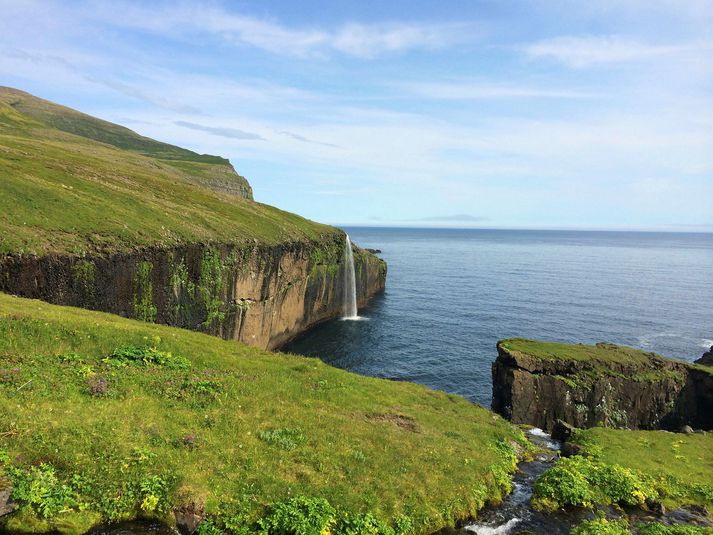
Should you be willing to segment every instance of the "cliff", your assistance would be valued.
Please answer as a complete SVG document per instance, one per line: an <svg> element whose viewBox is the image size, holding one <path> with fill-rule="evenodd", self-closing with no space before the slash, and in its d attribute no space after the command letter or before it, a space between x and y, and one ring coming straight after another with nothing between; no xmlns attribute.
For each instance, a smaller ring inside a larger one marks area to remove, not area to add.
<svg viewBox="0 0 713 535"><path fill-rule="evenodd" d="M123 316L193 329L267 348L275 348L314 324L340 314L343 294L345 233L252 200L251 186L223 158L199 154L141 136L132 131L10 88L0 89L0 291L47 301L115 313ZM386 263L369 253L355 247L358 304L385 287Z"/></svg>
<svg viewBox="0 0 713 535"><path fill-rule="evenodd" d="M524 423L550 430L558 419L580 428L598 426L640 429L678 429L685 425L706 429L713 429L713 369L664 358L655 354L605 343L594 345L574 345L511 339L497 343L498 356L493 365L493 410L516 423Z"/></svg>
<svg viewBox="0 0 713 535"><path fill-rule="evenodd" d="M344 270L344 236L337 234L320 240L287 242L275 245L245 244L192 244L173 247L146 247L127 252L79 256L73 255L0 255L0 291L53 303L88 308L152 322L187 328L245 342L263 348L275 348L317 323L342 314ZM374 256L355 247L354 256L358 304L363 307L369 297L384 289L386 265Z"/></svg>

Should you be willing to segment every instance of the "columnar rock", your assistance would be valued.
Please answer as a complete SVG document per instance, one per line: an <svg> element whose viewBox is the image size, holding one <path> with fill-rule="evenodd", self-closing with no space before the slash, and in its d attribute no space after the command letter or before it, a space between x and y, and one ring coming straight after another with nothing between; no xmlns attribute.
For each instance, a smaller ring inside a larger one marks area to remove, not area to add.
<svg viewBox="0 0 713 535"><path fill-rule="evenodd" d="M138 249L131 252L79 257L71 254L42 256L0 255L0 291L63 305L77 306L200 331L270 349L278 347L314 324L340 315L342 311L344 277L343 238L336 234L313 241L288 242L277 245L262 245L252 242L235 245L217 245L195 244L169 248L159 247ZM357 248L354 255L358 305L363 306L370 297L384 289L387 264L373 255Z"/></svg>

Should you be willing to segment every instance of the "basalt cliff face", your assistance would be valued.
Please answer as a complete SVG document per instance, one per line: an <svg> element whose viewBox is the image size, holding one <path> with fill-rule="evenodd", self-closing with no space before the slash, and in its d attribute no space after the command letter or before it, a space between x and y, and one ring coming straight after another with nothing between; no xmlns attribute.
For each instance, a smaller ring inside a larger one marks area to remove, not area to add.
<svg viewBox="0 0 713 535"><path fill-rule="evenodd" d="M130 252L91 256L55 255L40 256L12 255L0 256L0 291L24 297L36 298L55 304L75 306L118 314L122 316L187 328L241 341L263 348L275 348L317 323L341 315L344 298L344 240L338 235L330 235L319 241L288 242L277 245L261 245L254 243L235 245L191 244L169 248L147 247ZM386 264L374 255L355 247L354 256L358 304L363 306L368 298L385 289Z"/></svg>
<svg viewBox="0 0 713 535"><path fill-rule="evenodd" d="M513 422L533 425L550 431L558 419L580 428L599 426L638 429L679 429L685 425L700 429L713 429L713 369L664 358L654 354L608 344L598 344L594 346L553 344L523 340L507 340L497 343L498 356L493 365L493 409Z"/></svg>

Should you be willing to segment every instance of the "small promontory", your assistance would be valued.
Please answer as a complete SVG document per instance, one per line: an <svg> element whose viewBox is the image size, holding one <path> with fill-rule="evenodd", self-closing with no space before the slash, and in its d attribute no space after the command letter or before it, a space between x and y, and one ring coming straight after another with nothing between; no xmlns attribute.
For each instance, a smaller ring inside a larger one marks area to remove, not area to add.
<svg viewBox="0 0 713 535"><path fill-rule="evenodd" d="M713 429L713 368L665 358L655 354L608 343L592 345L555 343L520 339L508 339L497 343L498 356L493 365L493 410L516 423L524 423L550 430L558 419L580 428L599 426L638 429L664 429L677 430L686 424L696 429Z"/></svg>

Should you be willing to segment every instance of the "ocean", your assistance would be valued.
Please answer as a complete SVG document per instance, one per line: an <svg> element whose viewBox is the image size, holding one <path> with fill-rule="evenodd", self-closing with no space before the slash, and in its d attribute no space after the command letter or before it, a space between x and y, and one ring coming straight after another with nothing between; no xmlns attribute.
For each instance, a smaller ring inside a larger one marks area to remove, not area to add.
<svg viewBox="0 0 713 535"><path fill-rule="evenodd" d="M364 228L344 228L358 246L381 249L388 266L387 289L359 312L364 321L335 320L321 324L281 350L317 357L332 365L365 375L415 382L462 396L489 407L491 398L491 364L497 355L495 343L502 338L519 337L574 343L593 343L604 341L631 346L692 362L713 344L713 233L679 233L503 230Z"/></svg>

